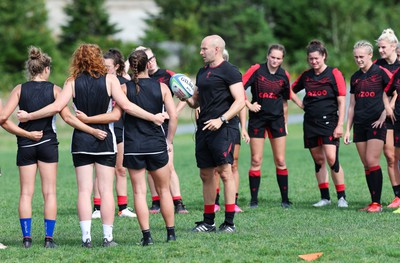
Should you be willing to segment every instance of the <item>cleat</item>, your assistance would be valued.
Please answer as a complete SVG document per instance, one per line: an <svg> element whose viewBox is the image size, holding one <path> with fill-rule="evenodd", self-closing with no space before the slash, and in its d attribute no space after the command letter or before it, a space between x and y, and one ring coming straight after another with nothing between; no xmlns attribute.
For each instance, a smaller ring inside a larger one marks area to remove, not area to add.
<svg viewBox="0 0 400 263"><path fill-rule="evenodd" d="M378 203L374 202L371 204L370 204L368 209L367 210L368 213L377 213L382 212L382 205Z"/></svg>
<svg viewBox="0 0 400 263"><path fill-rule="evenodd" d="M214 212L216 212L220 211L220 205L216 204L215 204L214 208Z"/></svg>
<svg viewBox="0 0 400 263"><path fill-rule="evenodd" d="M249 207L253 209L256 208L258 208L258 201L251 201Z"/></svg>
<svg viewBox="0 0 400 263"><path fill-rule="evenodd" d="M395 210L394 209L393 213L398 214L400 214L400 208L399 208Z"/></svg>
<svg viewBox="0 0 400 263"><path fill-rule="evenodd" d="M368 208L373 204L371 203L369 204L365 207L359 209L358 211L363 212L368 210Z"/></svg>
<svg viewBox="0 0 400 263"><path fill-rule="evenodd" d="M235 225L228 224L224 222L225 223L223 223L219 226L219 230L217 231L222 232L231 233L236 232L236 228Z"/></svg>
<svg viewBox="0 0 400 263"><path fill-rule="evenodd" d="M101 214L99 209L98 211L97 209L93 211L92 215L92 219L100 219L101 218Z"/></svg>
<svg viewBox="0 0 400 263"><path fill-rule="evenodd" d="M210 225L202 221L198 222L195 222L196 226L190 231L195 232L216 232L216 229L215 224Z"/></svg>
<svg viewBox="0 0 400 263"><path fill-rule="evenodd" d="M338 204L336 205L340 208L346 208L348 207L348 203L344 197L340 197L342 198L338 199Z"/></svg>
<svg viewBox="0 0 400 263"><path fill-rule="evenodd" d="M119 245L114 241L112 240L110 241L106 238L104 238L103 241L103 247L114 247Z"/></svg>
<svg viewBox="0 0 400 263"><path fill-rule="evenodd" d="M92 248L93 247L90 239L86 239L86 241L82 241L82 245L80 246L87 248Z"/></svg>
<svg viewBox="0 0 400 263"><path fill-rule="evenodd" d="M400 207L400 198L396 196L392 202L386 207L390 208L396 208Z"/></svg>
<svg viewBox="0 0 400 263"><path fill-rule="evenodd" d="M32 244L32 238L28 237L24 237L23 239L23 243L22 241L24 248L31 248Z"/></svg>
<svg viewBox="0 0 400 263"><path fill-rule="evenodd" d="M288 199L288 201L285 201L281 202L281 207L285 209L287 209L291 208L292 202L291 203Z"/></svg>
<svg viewBox="0 0 400 263"><path fill-rule="evenodd" d="M239 207L239 206L235 204L235 213L239 213L244 211Z"/></svg>
<svg viewBox="0 0 400 263"><path fill-rule="evenodd" d="M128 207L129 208L126 208L118 212L118 216L120 217L124 217L135 218L137 217L136 213L133 212L133 209Z"/></svg>
<svg viewBox="0 0 400 263"><path fill-rule="evenodd" d="M44 247L47 248L56 248L57 246L53 239L53 238L46 237L44 243Z"/></svg>
<svg viewBox="0 0 400 263"><path fill-rule="evenodd" d="M188 214L189 212L186 208L186 206L181 202L183 201L181 201L177 203L175 207L175 213L178 214Z"/></svg>
<svg viewBox="0 0 400 263"><path fill-rule="evenodd" d="M321 199L320 201L312 205L315 207L323 207L331 204L331 201L327 199Z"/></svg>
<svg viewBox="0 0 400 263"><path fill-rule="evenodd" d="M176 236L174 235L168 235L167 238L167 242L174 241L176 241Z"/></svg>
<svg viewBox="0 0 400 263"><path fill-rule="evenodd" d="M138 245L143 246L155 245L154 244L153 240L150 236L149 238L142 238L140 243L138 243Z"/></svg>
<svg viewBox="0 0 400 263"><path fill-rule="evenodd" d="M160 213L160 206L155 204L154 204L150 207L149 212L151 214L156 214Z"/></svg>

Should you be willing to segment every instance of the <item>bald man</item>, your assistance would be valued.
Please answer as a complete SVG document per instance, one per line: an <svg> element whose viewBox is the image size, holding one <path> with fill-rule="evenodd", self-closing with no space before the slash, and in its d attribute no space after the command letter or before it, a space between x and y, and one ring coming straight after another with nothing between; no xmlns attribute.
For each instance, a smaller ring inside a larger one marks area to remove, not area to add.
<svg viewBox="0 0 400 263"><path fill-rule="evenodd" d="M234 146L234 134L235 124L230 122L233 117L237 115L244 106L244 90L242 82L242 76L238 69L227 61L223 60L223 53L225 46L225 42L219 35L211 35L204 38L201 44L200 54L203 58L205 66L200 69L196 77L196 81L197 89L193 97L186 101L190 107L195 108L200 106L201 110L197 121L196 142L196 157L197 165L200 170L200 175L203 185L204 212L203 217L203 221L196 222L196 226L191 230L194 232L215 232L216 228L214 220L216 216L214 210L216 194L216 184L214 178L214 169L218 170L224 185L225 211L225 220L219 227L219 232L235 232L236 228L234 223L235 207L235 199L236 189L231 167L233 162Z"/></svg>

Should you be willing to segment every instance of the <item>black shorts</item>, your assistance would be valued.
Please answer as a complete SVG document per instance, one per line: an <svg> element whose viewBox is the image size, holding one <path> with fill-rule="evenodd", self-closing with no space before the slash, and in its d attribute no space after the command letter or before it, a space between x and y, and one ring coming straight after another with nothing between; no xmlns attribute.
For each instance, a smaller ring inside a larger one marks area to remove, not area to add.
<svg viewBox="0 0 400 263"><path fill-rule="evenodd" d="M153 171L161 168L168 164L169 158L168 153L169 152L165 151L157 154L137 155L133 155L125 154L124 157L123 162L123 166L129 169L133 169L138 170L143 168L149 171Z"/></svg>
<svg viewBox="0 0 400 263"><path fill-rule="evenodd" d="M400 147L400 122L398 122L396 121L394 125L394 146L396 147Z"/></svg>
<svg viewBox="0 0 400 263"><path fill-rule="evenodd" d="M203 130L199 129L196 132L196 159L198 168L205 168L216 167L227 163L232 164L233 162L233 157L235 141L234 140L235 132L235 128L227 127L224 124L221 128L216 131Z"/></svg>
<svg viewBox="0 0 400 263"><path fill-rule="evenodd" d="M340 139L338 138L333 138L333 136L314 136L316 137L304 138L304 148L314 148L323 145L332 145L339 146L340 142Z"/></svg>
<svg viewBox="0 0 400 263"><path fill-rule="evenodd" d="M73 159L74 167L78 167L91 164L97 163L102 165L111 167L115 167L116 163L116 154L102 155L81 154L72 154Z"/></svg>
<svg viewBox="0 0 400 263"><path fill-rule="evenodd" d="M387 130L385 124L380 128L372 128L371 124L363 125L365 124L354 124L353 129L353 142L355 143L360 142L364 142L373 139L377 139L381 140L386 141L386 134Z"/></svg>
<svg viewBox="0 0 400 263"><path fill-rule="evenodd" d="M234 131L234 144L237 145L241 145L241 133L239 128L235 128Z"/></svg>
<svg viewBox="0 0 400 263"><path fill-rule="evenodd" d="M394 125L391 119L390 118L386 118L385 123L387 131L388 130L394 130Z"/></svg>
<svg viewBox="0 0 400 263"><path fill-rule="evenodd" d="M282 116L275 120L261 120L257 118L252 118L249 120L248 129L248 133L250 138L266 138L266 137L268 133L268 138L277 138L281 137L286 136L286 132L284 118L283 116Z"/></svg>
<svg viewBox="0 0 400 263"><path fill-rule="evenodd" d="M58 148L58 144L59 144L57 140L51 139L53 140L39 144L35 146L19 146L17 151L17 155L16 162L17 166L25 166L34 164L39 161L47 163L57 163L59 159Z"/></svg>
<svg viewBox="0 0 400 263"><path fill-rule="evenodd" d="M123 142L123 129L122 129L118 127L114 127L114 131L116 138L116 143L118 144Z"/></svg>
<svg viewBox="0 0 400 263"><path fill-rule="evenodd" d="M332 135L337 126L337 118L333 117L322 118L318 119L313 119L309 117L304 117L303 125L304 137L304 138L323 137L328 137Z"/></svg>

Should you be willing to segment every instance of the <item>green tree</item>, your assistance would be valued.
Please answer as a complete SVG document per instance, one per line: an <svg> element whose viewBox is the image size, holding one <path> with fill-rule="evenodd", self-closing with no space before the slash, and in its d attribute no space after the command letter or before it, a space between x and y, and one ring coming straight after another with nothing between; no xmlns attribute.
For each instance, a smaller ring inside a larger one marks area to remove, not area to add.
<svg viewBox="0 0 400 263"><path fill-rule="evenodd" d="M59 46L61 50L69 54L73 51L79 42L90 42L95 43L102 47L106 48L110 46L117 46L122 43L113 39L114 34L120 31L117 26L109 21L109 15L106 11L104 4L105 0L74 0L65 6L64 10L68 18L66 24L62 26L62 32L60 38Z"/></svg>
<svg viewBox="0 0 400 263"><path fill-rule="evenodd" d="M46 24L47 20L47 12L44 0L33 0L29 1L19 0L4 0L0 2L0 36L2 48L0 55L0 69L2 73L2 83L1 87L2 91L6 91L25 80L24 70L25 66L24 64L27 59L27 53L29 46L33 45L39 47L51 56L56 60L60 57L56 49L56 45Z"/></svg>
<svg viewBox="0 0 400 263"><path fill-rule="evenodd" d="M264 18L265 11L262 5L258 4L254 1L246 0L205 0L201 1L169 0L155 0L161 10L159 14L151 16L147 21L149 28L146 32L143 42L153 48L158 46L162 41L171 41L183 44L180 54L181 58L181 68L184 72L195 73L202 63L198 53L201 40L207 35L214 34L220 35L226 42L226 46L231 55L231 60L234 64L241 65L246 68L253 63L263 61L267 47L274 39L272 32Z"/></svg>

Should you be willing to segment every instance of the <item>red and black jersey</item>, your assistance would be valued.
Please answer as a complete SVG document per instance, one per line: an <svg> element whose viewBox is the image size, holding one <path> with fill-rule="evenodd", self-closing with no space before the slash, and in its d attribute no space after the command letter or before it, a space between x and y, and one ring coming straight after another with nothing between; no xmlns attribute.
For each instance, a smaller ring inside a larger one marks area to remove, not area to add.
<svg viewBox="0 0 400 263"><path fill-rule="evenodd" d="M166 84L169 88L171 92L171 95L174 96L174 94L171 89L170 86L170 80L171 76L175 75L175 72L165 69L159 69L153 74L148 76L151 78L158 81L158 82Z"/></svg>
<svg viewBox="0 0 400 263"><path fill-rule="evenodd" d="M346 84L343 75L337 68L333 68L328 66L321 74L317 75L315 74L313 68L302 73L292 86L292 90L296 93L304 89L305 91L303 102L305 114L303 118L317 121L321 120L326 121L333 120L337 120L338 116L337 115L338 107L337 96L346 96Z"/></svg>
<svg viewBox="0 0 400 263"><path fill-rule="evenodd" d="M396 59L394 63L392 64L388 64L388 62L384 59L378 59L373 62L373 63L377 65L381 66L386 69L387 69L393 74L400 66L400 62Z"/></svg>
<svg viewBox="0 0 400 263"><path fill-rule="evenodd" d="M242 82L242 75L237 67L226 61L223 61L220 65L213 67L207 65L200 69L196 77L196 82L199 94L199 104L201 109L198 121L198 129L202 129L205 121L218 118L228 111L234 100L229 88L231 85ZM233 128L231 121L227 125Z"/></svg>
<svg viewBox="0 0 400 263"><path fill-rule="evenodd" d="M370 124L378 119L384 109L384 105L382 97L385 88L390 80L391 74L389 70L375 64L373 64L366 73L359 70L351 76L351 82L350 93L355 95L354 120L353 119L354 124Z"/></svg>
<svg viewBox="0 0 400 263"><path fill-rule="evenodd" d="M400 94L400 68L398 68L394 73L390 80L390 81L386 87L385 86L385 91L390 98L396 90L397 94ZM396 100L394 112L397 122L400 120L400 96L398 96Z"/></svg>
<svg viewBox="0 0 400 263"><path fill-rule="evenodd" d="M271 74L265 62L264 64L256 64L250 67L243 76L243 84L246 89L251 86L252 99L251 103L258 102L262 109L258 112L249 112L249 118L258 118L268 120L274 120L284 115L283 108L283 100L290 100L290 77L289 73L280 67L277 70L274 74Z"/></svg>

